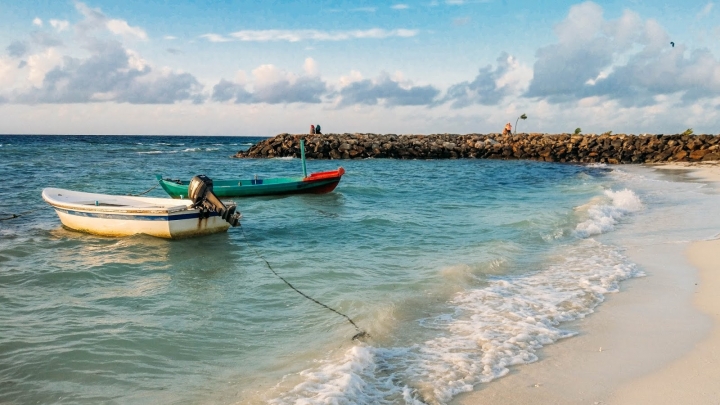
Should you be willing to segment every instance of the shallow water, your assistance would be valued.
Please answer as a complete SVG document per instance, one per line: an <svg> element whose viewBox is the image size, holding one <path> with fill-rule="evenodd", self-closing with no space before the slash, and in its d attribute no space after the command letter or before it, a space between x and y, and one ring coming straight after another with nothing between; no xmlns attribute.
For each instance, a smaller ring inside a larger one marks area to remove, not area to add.
<svg viewBox="0 0 720 405"><path fill-rule="evenodd" d="M90 236L62 228L55 213L39 198L44 186L116 194L138 193L155 186L154 175L186 179L201 173L213 178L297 176L302 170L297 159L237 160L229 157L259 138L204 137L0 136L0 173L6 185L0 204L0 218L31 211L22 217L0 222L0 402L18 403L444 403L458 393L500 377L513 365L536 361L538 348L575 334L562 324L591 314L609 292L617 292L621 281L644 273L623 255L623 245L643 231L652 236L672 225L658 221L638 227L660 209L677 216L684 205L709 204L716 195L687 178L666 178L649 170L490 160L405 161L391 160L308 161L308 171L332 170L341 164L347 171L336 191L330 194L236 199L243 214L242 228L193 240L168 241L140 235L118 239ZM356 330L345 319L300 296L272 274L258 254L299 290L351 317L371 338L351 342ZM702 235L667 231L662 237L684 239ZM159 186L147 195L165 196ZM673 195L662 191L675 186Z"/></svg>

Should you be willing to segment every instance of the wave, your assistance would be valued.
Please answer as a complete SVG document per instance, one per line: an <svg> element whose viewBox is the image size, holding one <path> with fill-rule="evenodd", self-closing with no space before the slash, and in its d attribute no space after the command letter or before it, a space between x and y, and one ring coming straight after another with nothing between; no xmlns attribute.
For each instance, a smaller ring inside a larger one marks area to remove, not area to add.
<svg viewBox="0 0 720 405"><path fill-rule="evenodd" d="M325 359L319 366L302 371L299 375L301 382L270 402L275 404L374 403L380 404L407 403L411 404L446 403L459 393L472 391L475 385L489 382L508 373L511 366L538 361L537 350L576 333L561 328L559 324L582 318L591 313L604 299L605 294L619 291L619 281L644 275L615 248L590 239L583 239L559 252L555 263L529 275L490 278L486 286L458 293L448 302L452 312L419 321L421 328L435 332L436 337L408 346L382 348L364 344L352 347L334 359Z"/></svg>
<svg viewBox="0 0 720 405"><path fill-rule="evenodd" d="M589 218L577 225L575 231L576 236L585 238L590 236L604 233L612 230L617 222L626 215L641 210L643 205L640 199L632 190L625 189L618 191L606 190L604 194L609 201L609 203L594 201L578 208L577 211L586 211Z"/></svg>

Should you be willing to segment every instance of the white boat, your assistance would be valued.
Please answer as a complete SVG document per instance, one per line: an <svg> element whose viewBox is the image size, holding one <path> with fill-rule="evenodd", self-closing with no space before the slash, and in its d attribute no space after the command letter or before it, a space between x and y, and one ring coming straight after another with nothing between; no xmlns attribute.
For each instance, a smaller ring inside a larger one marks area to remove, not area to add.
<svg viewBox="0 0 720 405"><path fill-rule="evenodd" d="M227 231L231 225L237 226L241 215L235 212L235 205L225 206L216 199L212 199L212 181L208 179L210 183L208 189L202 189L200 198L184 200L90 193L54 188L43 188L42 198L54 208L64 226L71 229L98 235L119 237L137 234L144 234L164 238L184 238Z"/></svg>

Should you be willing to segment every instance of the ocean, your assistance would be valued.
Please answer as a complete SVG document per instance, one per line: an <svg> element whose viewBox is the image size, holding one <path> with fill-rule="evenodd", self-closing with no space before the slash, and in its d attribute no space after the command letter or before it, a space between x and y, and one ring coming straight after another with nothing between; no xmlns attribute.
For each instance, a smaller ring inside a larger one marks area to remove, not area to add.
<svg viewBox="0 0 720 405"><path fill-rule="evenodd" d="M137 194L156 186L155 175L184 179L203 173L214 179L295 176L302 172L299 159L234 159L230 156L264 138L167 136L0 136L0 291L0 403L137 404L258 404L444 404L459 394L502 377L516 366L542 360L541 347L560 343L579 333L578 321L600 309L608 294L623 293L623 280L649 275L626 256L626 249L640 243L679 243L718 236L717 189L682 173L635 166L577 165L522 161L478 160L309 160L309 172L344 168L346 173L336 190L328 194L235 199L243 216L241 230L174 242L141 235L123 238L96 237L63 228L55 212L40 199L44 186L113 194ZM357 332L347 319L299 295L269 271L265 260L285 279L307 295L350 317L369 337L351 341ZM162 198L166 194L157 186L146 195Z"/></svg>

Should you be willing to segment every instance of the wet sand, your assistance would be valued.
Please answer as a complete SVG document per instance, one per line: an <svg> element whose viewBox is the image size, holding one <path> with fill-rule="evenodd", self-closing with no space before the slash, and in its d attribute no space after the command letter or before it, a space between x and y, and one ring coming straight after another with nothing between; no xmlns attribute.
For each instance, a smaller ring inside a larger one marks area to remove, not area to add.
<svg viewBox="0 0 720 405"><path fill-rule="evenodd" d="M607 299L594 314L567 327L579 331L579 335L546 347L540 354L540 362L512 368L509 374L491 383L477 386L475 392L459 395L451 404L680 404L720 404L720 272L720 240L687 243L638 246L627 248L626 255L645 270L649 276L625 281L621 286L622 294L607 294ZM720 181L720 166L716 164L663 165L662 170L690 170L689 174L705 181Z"/></svg>

